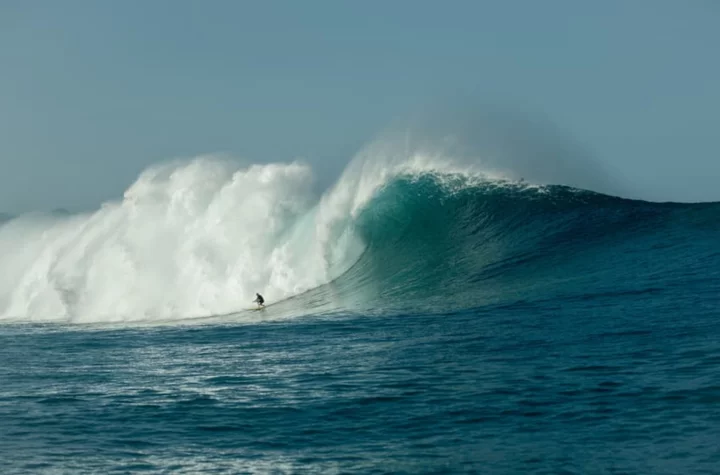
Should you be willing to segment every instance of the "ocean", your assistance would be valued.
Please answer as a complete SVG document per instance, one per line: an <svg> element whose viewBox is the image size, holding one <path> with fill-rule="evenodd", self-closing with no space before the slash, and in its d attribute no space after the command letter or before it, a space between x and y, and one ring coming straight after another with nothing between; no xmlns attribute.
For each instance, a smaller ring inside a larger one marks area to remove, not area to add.
<svg viewBox="0 0 720 475"><path fill-rule="evenodd" d="M143 173L120 200L83 214L29 214L6 220L0 228L0 471L4 474L457 473L524 474L720 474L720 203L662 203L634 200L562 184L545 184L414 161L393 169L356 165L320 196L313 189L310 167L300 163L253 165L206 158L154 167ZM257 311L251 303L257 291L265 296L267 308Z"/></svg>

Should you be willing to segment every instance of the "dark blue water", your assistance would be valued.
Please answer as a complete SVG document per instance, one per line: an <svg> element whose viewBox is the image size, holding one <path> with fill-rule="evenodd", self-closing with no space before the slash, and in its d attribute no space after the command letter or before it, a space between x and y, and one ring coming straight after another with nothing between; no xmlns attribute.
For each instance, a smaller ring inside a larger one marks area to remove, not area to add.
<svg viewBox="0 0 720 475"><path fill-rule="evenodd" d="M369 248L356 265L338 281L262 311L262 318L240 314L182 324L111 326L0 324L0 464L3 473L317 473L668 474L720 473L720 210L717 205L651 204L559 189L542 192L475 190L444 194L432 184L398 182L378 197L358 222Z"/></svg>

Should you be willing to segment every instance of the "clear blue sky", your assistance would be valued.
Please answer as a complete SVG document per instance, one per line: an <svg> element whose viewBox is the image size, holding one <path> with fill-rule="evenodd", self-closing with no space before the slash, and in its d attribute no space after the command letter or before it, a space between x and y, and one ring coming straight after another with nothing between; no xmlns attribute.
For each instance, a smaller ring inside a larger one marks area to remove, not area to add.
<svg viewBox="0 0 720 475"><path fill-rule="evenodd" d="M255 161L284 161L304 156L323 174L334 174L360 146L398 117L424 103L455 94L542 111L566 135L630 183L645 198L667 200L720 200L720 2L696 0L581 1L577 0L515 1L320 1L52 0L5 0L0 3L0 211L20 212L32 209L87 208L120 195L144 167L167 158L223 151Z"/></svg>

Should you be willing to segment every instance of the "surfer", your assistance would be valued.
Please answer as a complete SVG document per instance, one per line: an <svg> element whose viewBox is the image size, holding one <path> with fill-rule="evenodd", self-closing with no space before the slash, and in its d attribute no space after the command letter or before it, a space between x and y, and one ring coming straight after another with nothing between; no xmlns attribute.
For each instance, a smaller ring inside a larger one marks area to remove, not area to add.
<svg viewBox="0 0 720 475"><path fill-rule="evenodd" d="M264 307L264 298L258 293L256 293L256 298L253 302L258 304L259 307Z"/></svg>

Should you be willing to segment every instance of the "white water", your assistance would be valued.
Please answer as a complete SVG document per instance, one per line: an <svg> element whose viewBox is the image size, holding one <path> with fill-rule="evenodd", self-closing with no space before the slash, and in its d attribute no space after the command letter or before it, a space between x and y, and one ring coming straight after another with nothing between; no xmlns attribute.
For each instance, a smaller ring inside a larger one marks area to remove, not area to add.
<svg viewBox="0 0 720 475"><path fill-rule="evenodd" d="M145 171L126 192L123 201L107 204L92 214L68 217L24 216L0 227L0 318L28 320L105 321L181 318L227 313L252 306L255 291L262 293L270 303L327 282L345 270L362 251L362 244L333 220L337 214L318 204L313 194L311 169L301 163L242 166L232 162L206 157L183 163L161 165Z"/></svg>

